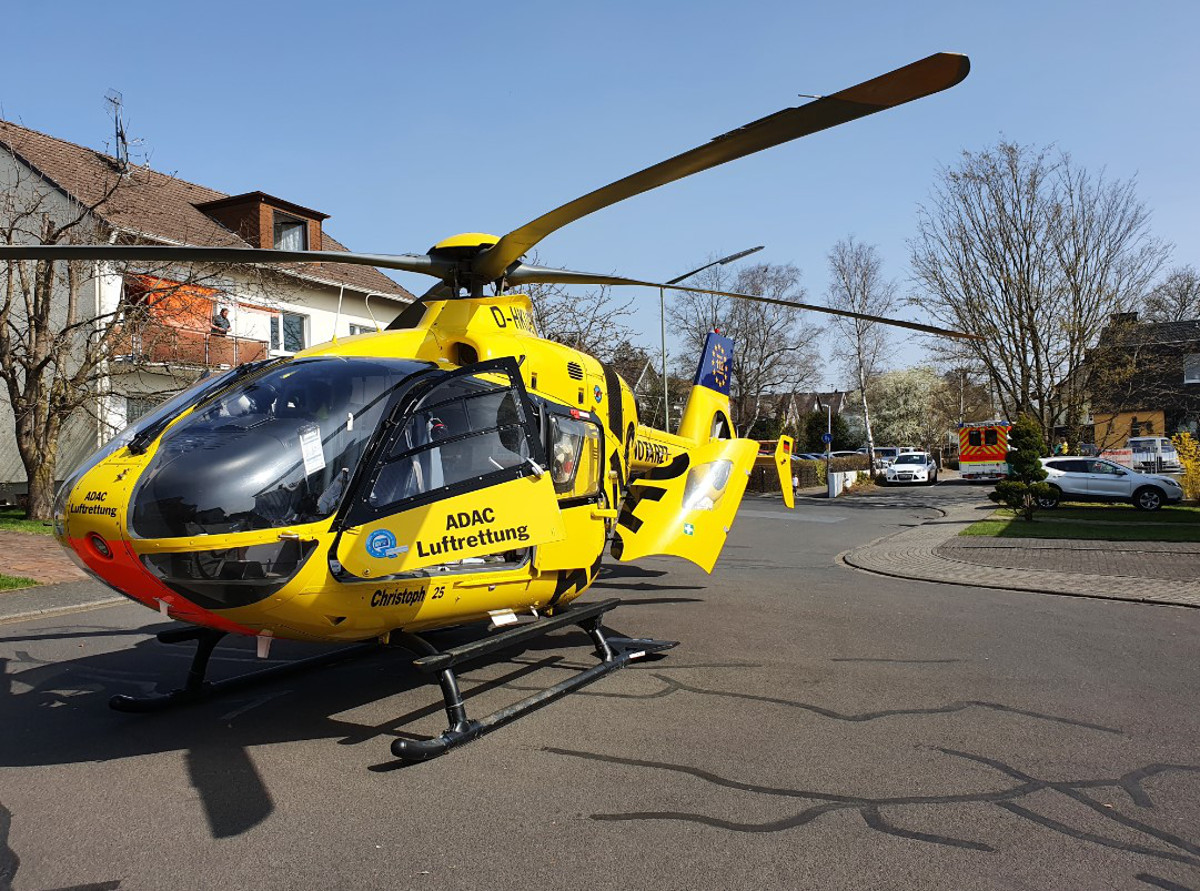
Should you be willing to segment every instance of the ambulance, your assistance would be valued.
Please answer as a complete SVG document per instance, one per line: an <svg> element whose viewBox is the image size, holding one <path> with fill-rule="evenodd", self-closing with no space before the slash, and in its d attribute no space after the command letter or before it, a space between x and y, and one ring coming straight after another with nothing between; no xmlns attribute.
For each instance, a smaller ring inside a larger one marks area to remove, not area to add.
<svg viewBox="0 0 1200 891"><path fill-rule="evenodd" d="M1006 457L1008 449L1008 435L1012 424L1003 420L959 424L959 469L961 478L969 480L997 480L1005 478L1009 472Z"/></svg>

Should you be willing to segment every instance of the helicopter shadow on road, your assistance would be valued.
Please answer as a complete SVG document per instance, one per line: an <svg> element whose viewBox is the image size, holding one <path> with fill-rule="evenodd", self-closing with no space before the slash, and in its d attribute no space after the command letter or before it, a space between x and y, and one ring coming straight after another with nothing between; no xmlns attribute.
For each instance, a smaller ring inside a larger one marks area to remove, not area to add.
<svg viewBox="0 0 1200 891"><path fill-rule="evenodd" d="M184 680L194 647L159 643L153 635L168 625L153 623L134 630L97 628L0 638L7 655L0 657L0 726L22 729L20 733L0 733L0 767L32 767L110 761L172 751L184 752L189 784L196 789L213 839L236 837L267 820L275 808L271 792L250 756L252 747L309 740L332 740L349 747L375 741L384 756L387 741L400 736L421 738L407 731L409 725L445 711L437 685L410 667L412 655L398 647L382 648L365 656L155 714L132 715L111 711L107 702L115 694L143 695L169 690ZM590 656L592 642L582 631L552 634L473 661L460 676L465 701L506 686L569 659ZM278 640L268 661L255 659L251 641L219 645L212 659L212 679L218 680L335 649ZM43 659L18 644L64 638L138 635L146 635L130 647L63 660ZM339 717L392 698L413 709L371 724ZM435 645L445 647L480 634L482 625L430 635Z"/></svg>
<svg viewBox="0 0 1200 891"><path fill-rule="evenodd" d="M653 570L631 564L603 565L597 579L591 586L592 589L638 592L681 591L702 591L706 588L700 585L668 584L654 581L670 574L665 570ZM693 603L704 602L704 598L696 597L667 597L656 598L635 598L621 597L622 605L641 605L672 603Z"/></svg>

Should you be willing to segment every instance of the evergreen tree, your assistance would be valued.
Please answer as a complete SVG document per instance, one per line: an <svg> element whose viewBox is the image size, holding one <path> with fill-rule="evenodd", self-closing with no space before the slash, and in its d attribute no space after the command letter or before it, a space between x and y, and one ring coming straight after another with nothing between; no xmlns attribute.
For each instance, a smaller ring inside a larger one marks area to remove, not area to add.
<svg viewBox="0 0 1200 891"><path fill-rule="evenodd" d="M996 503L1006 505L1028 521L1032 521L1040 501L1044 503L1053 498L1053 488L1044 482L1048 474L1038 459L1046 455L1046 446L1038 421L1027 415L1021 415L1009 432L1008 441L1009 449L1006 455L1008 466L1008 478L997 483L995 490L988 497Z"/></svg>
<svg viewBox="0 0 1200 891"><path fill-rule="evenodd" d="M799 425L803 435L797 437L802 442L796 450L816 453L826 451L821 437L827 432L828 419L825 411L814 411L802 418ZM851 443L851 435L845 419L840 414L833 414L832 419L831 430L833 438L831 446L831 450L846 450L854 447Z"/></svg>

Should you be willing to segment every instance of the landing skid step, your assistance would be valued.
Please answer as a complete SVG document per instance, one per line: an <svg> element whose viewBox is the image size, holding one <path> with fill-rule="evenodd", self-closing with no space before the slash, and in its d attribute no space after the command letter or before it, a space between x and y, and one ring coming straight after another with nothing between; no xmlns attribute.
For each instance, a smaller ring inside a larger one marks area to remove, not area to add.
<svg viewBox="0 0 1200 891"><path fill-rule="evenodd" d="M411 762L428 760L506 724L602 677L645 655L673 648L678 642L624 637L605 637L601 617L621 603L615 598L593 603L568 606L550 617L440 652L416 634L392 634L392 641L418 654L413 666L426 674L438 673L449 725L438 737L426 740L396 739L391 744L392 755L400 759ZM480 719L474 720L467 717L454 666L521 643L567 625L577 625L590 635L601 663Z"/></svg>

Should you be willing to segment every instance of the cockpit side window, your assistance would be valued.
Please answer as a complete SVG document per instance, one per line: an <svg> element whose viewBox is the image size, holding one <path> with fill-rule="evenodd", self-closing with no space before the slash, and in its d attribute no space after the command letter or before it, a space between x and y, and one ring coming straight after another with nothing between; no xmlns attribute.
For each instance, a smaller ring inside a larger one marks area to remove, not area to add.
<svg viewBox="0 0 1200 891"><path fill-rule="evenodd" d="M356 497L347 519L348 525L357 525L383 513L392 513L452 494L543 471L543 449L535 434L536 427L531 406L512 360L496 360L456 372L434 383L403 407L394 432L382 443L368 477L360 484L365 495Z"/></svg>
<svg viewBox="0 0 1200 891"><path fill-rule="evenodd" d="M368 497L371 506L391 505L416 496L485 476L496 470L519 465L531 458L518 411L518 404L509 384L501 385L476 378L464 378L435 389L422 399L391 443Z"/></svg>

